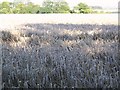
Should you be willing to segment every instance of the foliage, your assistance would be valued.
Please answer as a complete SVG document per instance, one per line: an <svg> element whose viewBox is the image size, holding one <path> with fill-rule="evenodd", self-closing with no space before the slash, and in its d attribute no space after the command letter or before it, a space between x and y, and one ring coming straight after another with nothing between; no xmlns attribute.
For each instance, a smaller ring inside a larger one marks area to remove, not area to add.
<svg viewBox="0 0 120 90"><path fill-rule="evenodd" d="M42 7L43 5L43 7L42 11L43 9L43 13L68 13L70 9L67 2L63 1L53 1L55 2L48 0L46 0L44 1Z"/></svg>
<svg viewBox="0 0 120 90"><path fill-rule="evenodd" d="M18 13L18 14L22 13L22 14L26 12L25 7L26 6L22 3L18 3L20 4L16 5L16 8L13 9L13 13Z"/></svg>
<svg viewBox="0 0 120 90"><path fill-rule="evenodd" d="M75 6L73 10L70 10L70 8L67 2L63 0L54 0L56 1L50 0L45 0L42 5L42 8L40 5L36 5L28 0L15 0L13 3L9 2L4 2L0 3L0 13L7 14L13 13L16 14L23 14L28 13L32 14L41 13L90 13L92 12L91 8L87 5L83 3L80 3L76 6Z"/></svg>
<svg viewBox="0 0 120 90"><path fill-rule="evenodd" d="M54 12L57 13L68 13L70 9L67 2L55 2L54 8Z"/></svg>
<svg viewBox="0 0 120 90"><path fill-rule="evenodd" d="M5 14L11 14L9 13L19 14L32 13L30 14L39 13L40 7L39 5L36 5L31 2L27 3L24 3L20 1L21 2L17 2L17 1L13 3L7 2L2 2L0 5L0 13Z"/></svg>
<svg viewBox="0 0 120 90"><path fill-rule="evenodd" d="M53 9L53 2L49 0L45 0L42 5L43 6L42 9L42 13L52 13Z"/></svg>
<svg viewBox="0 0 120 90"><path fill-rule="evenodd" d="M8 13L12 13L11 9L12 5L11 4L13 3L7 2L2 2L0 5L0 13L7 14Z"/></svg>
<svg viewBox="0 0 120 90"><path fill-rule="evenodd" d="M83 3L79 3L78 5L74 7L74 11L78 13L92 13L92 10L87 4Z"/></svg>
<svg viewBox="0 0 120 90"><path fill-rule="evenodd" d="M31 3L29 3L26 5L22 3L19 3L13 11L15 13L23 13L21 14L28 13L32 13L30 14L38 13L40 8L38 5L34 5L34 4L30 2Z"/></svg>

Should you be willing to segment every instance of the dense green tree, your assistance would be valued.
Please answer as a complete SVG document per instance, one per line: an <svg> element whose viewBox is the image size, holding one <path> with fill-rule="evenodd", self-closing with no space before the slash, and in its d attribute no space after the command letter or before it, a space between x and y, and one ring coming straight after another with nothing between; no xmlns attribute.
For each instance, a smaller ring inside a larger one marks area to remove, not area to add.
<svg viewBox="0 0 120 90"><path fill-rule="evenodd" d="M40 6L39 5L35 5L31 2L27 4L25 8L26 12L27 13L31 13L32 14L41 12L40 11Z"/></svg>
<svg viewBox="0 0 120 90"><path fill-rule="evenodd" d="M19 3L19 5L18 3L14 9L13 8L13 13L22 14L26 13L26 9L25 6L26 8L25 4L21 3Z"/></svg>
<svg viewBox="0 0 120 90"><path fill-rule="evenodd" d="M12 13L12 8L11 10L12 6L12 3L8 2L2 2L0 5L0 13L7 14Z"/></svg>
<svg viewBox="0 0 120 90"><path fill-rule="evenodd" d="M92 13L92 9L86 4L84 3L79 3L78 5L74 7L74 11L80 13Z"/></svg>
<svg viewBox="0 0 120 90"><path fill-rule="evenodd" d="M41 10L42 8L41 12L44 13L53 13L53 2L49 0L45 0L42 5L42 6Z"/></svg>
<svg viewBox="0 0 120 90"><path fill-rule="evenodd" d="M63 1L59 1L61 2L54 2L54 6L53 11L55 13L69 13L70 9L67 2Z"/></svg>
<svg viewBox="0 0 120 90"><path fill-rule="evenodd" d="M58 1L60 0L53 1L49 0L45 0L42 5L43 7L41 9L42 13L68 13L70 9L68 5L68 3L63 0Z"/></svg>
<svg viewBox="0 0 120 90"><path fill-rule="evenodd" d="M23 14L27 13L25 14L29 13L32 14L39 13L40 7L39 5L35 5L31 2L27 3L29 4L25 4L21 3L17 4L13 10L13 13Z"/></svg>

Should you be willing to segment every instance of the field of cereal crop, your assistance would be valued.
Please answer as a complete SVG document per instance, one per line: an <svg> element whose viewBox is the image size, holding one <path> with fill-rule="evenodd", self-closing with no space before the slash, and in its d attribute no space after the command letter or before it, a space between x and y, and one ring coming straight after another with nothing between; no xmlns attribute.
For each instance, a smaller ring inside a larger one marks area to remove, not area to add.
<svg viewBox="0 0 120 90"><path fill-rule="evenodd" d="M39 14L35 15L23 14L25 15L17 14L13 14L15 15L9 14L11 15L0 15L0 32L1 36L0 41L1 50L2 64L2 86L5 88L118 88L120 84L119 71L120 66L118 54L118 19L117 14Z"/></svg>

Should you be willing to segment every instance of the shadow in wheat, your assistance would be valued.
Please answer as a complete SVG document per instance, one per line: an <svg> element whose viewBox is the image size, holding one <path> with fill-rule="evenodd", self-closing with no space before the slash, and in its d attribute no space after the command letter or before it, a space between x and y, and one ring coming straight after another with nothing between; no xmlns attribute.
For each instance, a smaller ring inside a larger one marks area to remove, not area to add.
<svg viewBox="0 0 120 90"><path fill-rule="evenodd" d="M69 87L86 88L91 87L95 87L114 88L119 87L120 82L118 74L119 74L119 70L118 49L118 33L117 26L111 25L91 25L85 24L81 25L65 24L42 24L38 23L40 24L28 24L24 25L23 24L21 28L16 28L15 32L19 32L18 33L17 35L13 33L14 31L11 32L7 39L4 39L5 37L4 33L9 33L7 32L0 32L3 34L2 37L2 44L3 76L3 83L4 87L18 87L18 88L22 87L31 88L31 87L40 88L47 87L52 88L56 88L63 87L61 88Z"/></svg>

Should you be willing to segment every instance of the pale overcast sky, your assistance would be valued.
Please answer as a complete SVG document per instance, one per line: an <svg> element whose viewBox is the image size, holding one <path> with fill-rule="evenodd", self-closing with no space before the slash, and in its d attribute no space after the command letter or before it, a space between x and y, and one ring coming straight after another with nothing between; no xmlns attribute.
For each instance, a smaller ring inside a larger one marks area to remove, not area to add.
<svg viewBox="0 0 120 90"><path fill-rule="evenodd" d="M97 6L95 5L100 6L102 6L104 8L117 8L118 7L118 3L120 0L64 0L67 1L70 7L74 7L76 5L81 2L83 2L89 5L90 6ZM44 1L42 0L28 0L31 1L37 4L40 4ZM0 0L1 2L4 1L15 1L13 0Z"/></svg>

